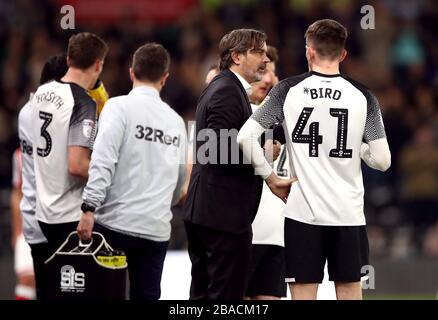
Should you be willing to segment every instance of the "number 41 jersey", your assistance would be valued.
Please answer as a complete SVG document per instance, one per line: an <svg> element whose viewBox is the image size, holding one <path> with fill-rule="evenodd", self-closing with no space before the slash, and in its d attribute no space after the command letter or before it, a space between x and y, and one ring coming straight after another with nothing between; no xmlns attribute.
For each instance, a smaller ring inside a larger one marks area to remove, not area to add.
<svg viewBox="0 0 438 320"><path fill-rule="evenodd" d="M362 180L360 150L363 141L367 142L386 137L379 106L376 97L367 89L358 83L339 75L326 75L315 72L309 72L302 75L285 79L273 88L265 100L264 105L253 114L252 118L265 128L276 122L283 123L287 139L287 146L290 157L290 165L298 181L292 185L285 211L285 216L301 222L317 225L348 226L365 225L363 206L364 189Z"/></svg>
<svg viewBox="0 0 438 320"><path fill-rule="evenodd" d="M96 104L88 95L85 89L76 84L53 81L39 87L32 100L32 129L36 187L37 193L36 216L39 221L51 224L78 221L81 213L80 207L82 202L82 192L86 182L85 178L75 177L69 173L68 158L68 146L78 146L91 149L94 141L96 128Z"/></svg>

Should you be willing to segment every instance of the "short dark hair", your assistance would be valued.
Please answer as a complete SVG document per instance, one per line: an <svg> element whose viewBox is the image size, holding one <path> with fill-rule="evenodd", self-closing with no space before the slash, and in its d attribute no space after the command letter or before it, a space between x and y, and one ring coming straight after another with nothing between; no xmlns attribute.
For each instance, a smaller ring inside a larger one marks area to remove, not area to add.
<svg viewBox="0 0 438 320"><path fill-rule="evenodd" d="M219 66L220 70L228 69L233 63L232 56L231 56L233 52L240 53L244 53L251 49L262 49L267 37L264 32L252 29L236 29L222 37L219 45L220 57L220 64Z"/></svg>
<svg viewBox="0 0 438 320"><path fill-rule="evenodd" d="M275 47L268 45L267 48L267 52L266 54L270 62L277 63L279 59L278 51Z"/></svg>
<svg viewBox="0 0 438 320"><path fill-rule="evenodd" d="M82 32L84 33L79 33L70 37L68 46L67 55L69 59L69 66L81 69L86 69L93 65L98 59L103 60L107 54L108 48L107 44L98 36L92 33L86 32Z"/></svg>
<svg viewBox="0 0 438 320"><path fill-rule="evenodd" d="M316 51L321 58L327 58L331 60L338 58L345 46L345 44L348 34L347 29L343 25L336 21L331 19L323 19L315 22L310 25L305 33L306 44L311 45Z"/></svg>
<svg viewBox="0 0 438 320"><path fill-rule="evenodd" d="M152 43L148 43L138 48L135 52L133 56L132 68L136 79L141 80L147 80L152 82L156 82L160 80L162 76L166 74L169 70L170 62L170 56L167 50L160 44L153 42Z"/></svg>
<svg viewBox="0 0 438 320"><path fill-rule="evenodd" d="M66 60L66 55L58 55L50 57L46 62L43 67L40 78L40 85L41 85L52 80L58 80L64 76L68 70L68 66Z"/></svg>

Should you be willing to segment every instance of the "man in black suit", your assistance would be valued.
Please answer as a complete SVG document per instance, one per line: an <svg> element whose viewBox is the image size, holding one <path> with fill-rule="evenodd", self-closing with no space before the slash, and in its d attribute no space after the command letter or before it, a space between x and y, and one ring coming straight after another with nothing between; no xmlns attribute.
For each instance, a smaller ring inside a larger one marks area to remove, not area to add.
<svg viewBox="0 0 438 320"><path fill-rule="evenodd" d="M243 157L236 140L237 133L252 113L247 93L251 88L250 83L261 80L269 60L266 55L266 37L264 33L249 29L239 29L231 32L223 37L220 43L220 72L205 89L199 100L196 113L195 145L196 157L191 175L185 208L184 218L188 241L188 249L192 265L192 279L189 299L217 299L226 300L243 299L252 238L251 224L257 211L262 189L262 179L254 174L254 168L249 164L244 164ZM283 181L275 181L272 188L278 188L280 193L291 186Z"/></svg>

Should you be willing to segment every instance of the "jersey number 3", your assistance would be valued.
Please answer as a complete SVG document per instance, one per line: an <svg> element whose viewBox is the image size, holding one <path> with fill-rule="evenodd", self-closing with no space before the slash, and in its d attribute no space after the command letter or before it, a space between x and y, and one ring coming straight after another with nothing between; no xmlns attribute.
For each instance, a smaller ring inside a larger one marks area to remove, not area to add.
<svg viewBox="0 0 438 320"><path fill-rule="evenodd" d="M44 138L46 147L44 149L39 147L37 149L37 154L42 157L46 157L49 155L52 148L52 140L50 135L47 130L47 128L51 122L53 118L53 114L41 111L39 113L39 118L43 120L44 120L40 132L42 138Z"/></svg>
<svg viewBox="0 0 438 320"><path fill-rule="evenodd" d="M309 126L309 134L303 134L304 129L314 108L306 107L308 108L303 108L297 123L292 133L292 142L297 143L305 143L309 144L309 157L318 157L318 147L323 141L323 136L319 135L319 122L312 122ZM348 117L348 109L330 108L329 112L332 117L338 118L337 137L336 148L330 150L329 156L335 158L352 158L352 149L346 149L347 139Z"/></svg>

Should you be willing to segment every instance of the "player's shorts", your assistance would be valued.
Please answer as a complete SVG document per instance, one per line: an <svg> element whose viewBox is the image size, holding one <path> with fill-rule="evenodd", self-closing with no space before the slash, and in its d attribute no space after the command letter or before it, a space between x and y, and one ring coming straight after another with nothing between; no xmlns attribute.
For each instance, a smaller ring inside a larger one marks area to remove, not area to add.
<svg viewBox="0 0 438 320"><path fill-rule="evenodd" d="M259 295L263 295L279 297L286 297L287 293L287 286L285 282L285 256L283 247L275 245L252 244L251 258L248 275L247 286L245 296L252 297Z"/></svg>
<svg viewBox="0 0 438 320"><path fill-rule="evenodd" d="M321 283L323 279L325 262L327 261L328 265L329 280L337 282L359 282L364 275L361 272L362 267L369 264L369 248L367 235L365 226L321 226L308 224L285 218L286 282L307 283Z"/></svg>
<svg viewBox="0 0 438 320"><path fill-rule="evenodd" d="M23 234L20 234L17 238L14 253L14 267L16 275L33 275L34 271L33 266L33 261L31 253L31 249L29 245L25 240Z"/></svg>

